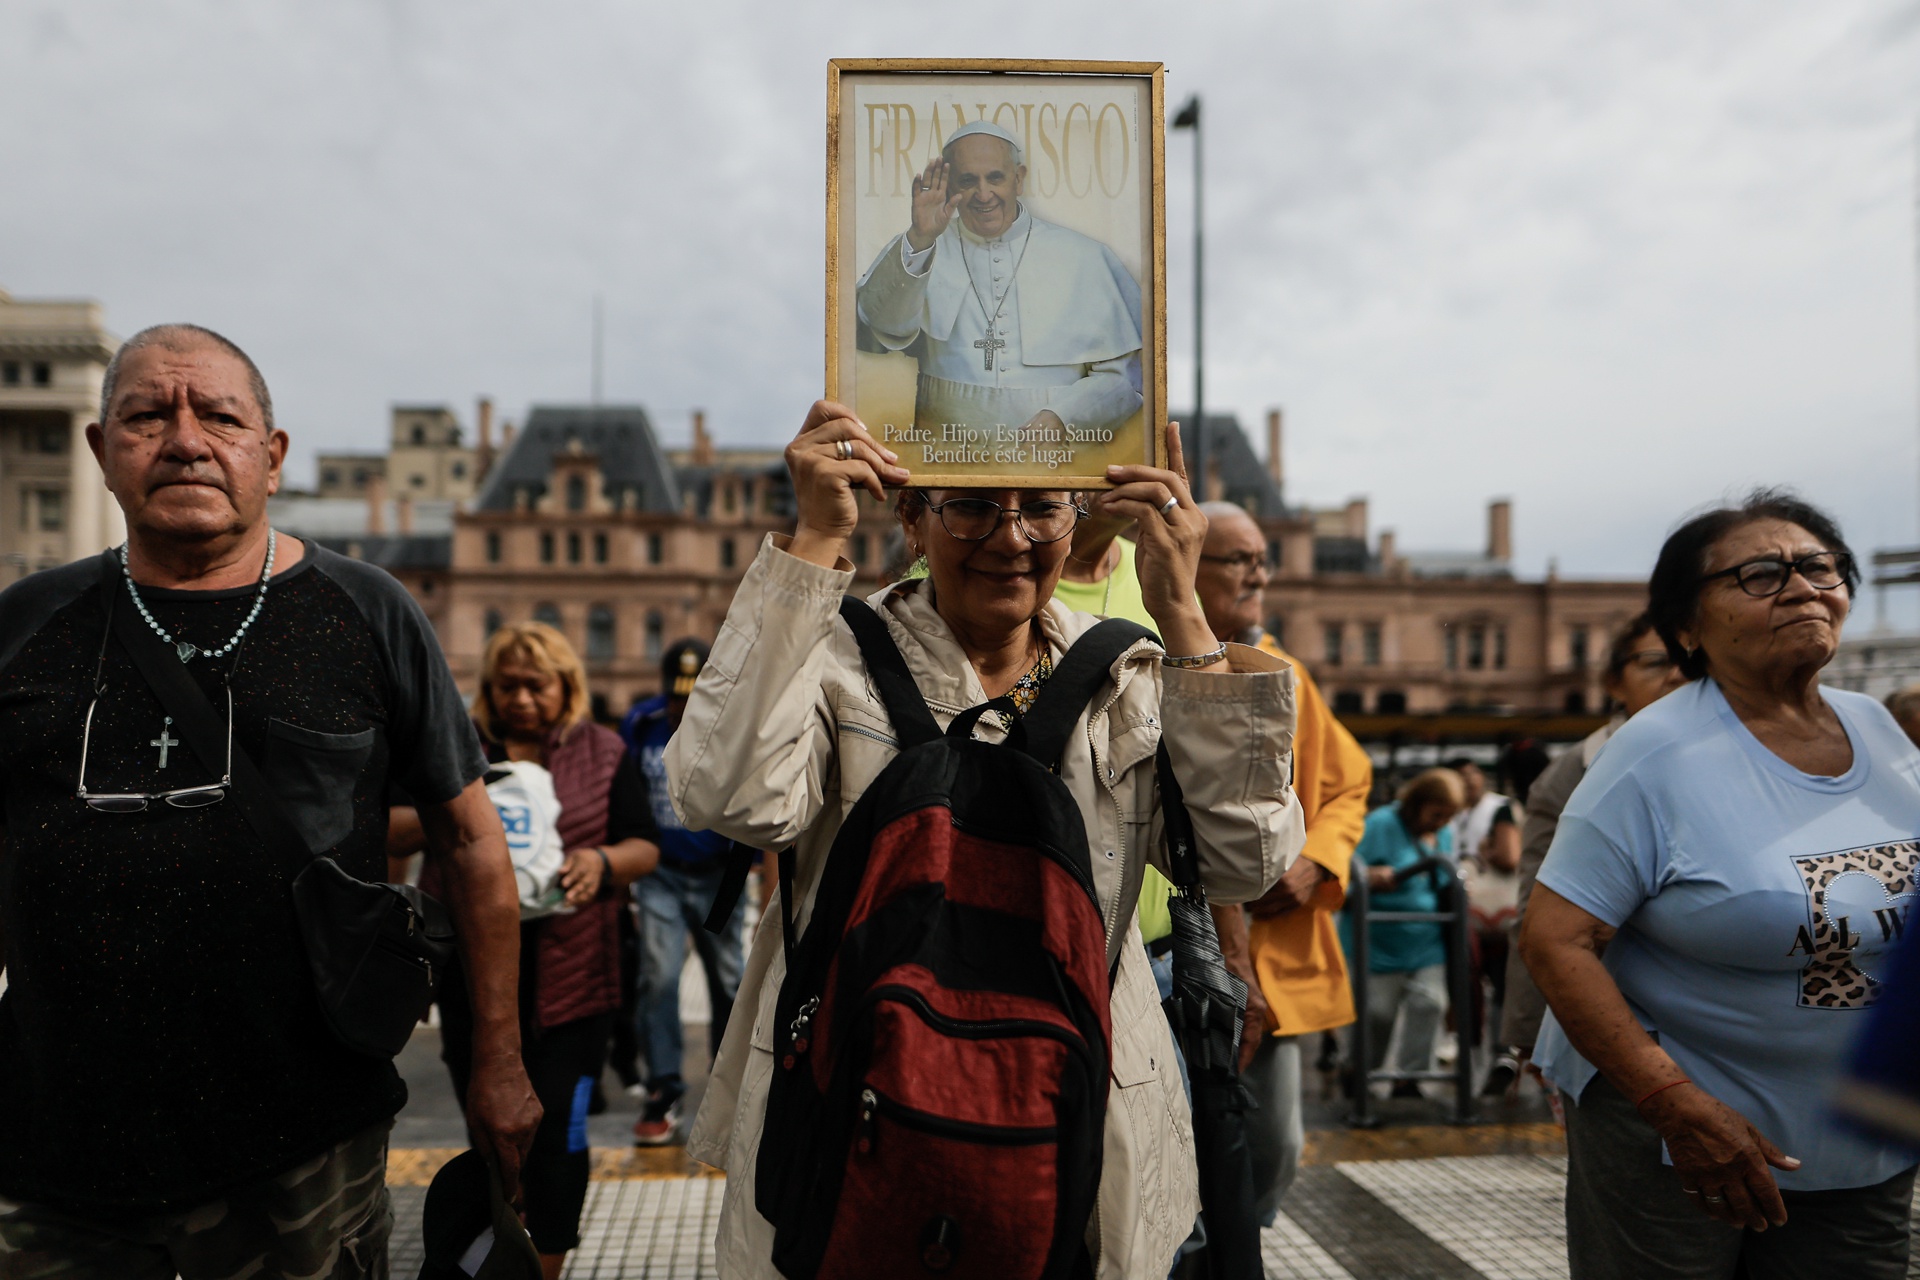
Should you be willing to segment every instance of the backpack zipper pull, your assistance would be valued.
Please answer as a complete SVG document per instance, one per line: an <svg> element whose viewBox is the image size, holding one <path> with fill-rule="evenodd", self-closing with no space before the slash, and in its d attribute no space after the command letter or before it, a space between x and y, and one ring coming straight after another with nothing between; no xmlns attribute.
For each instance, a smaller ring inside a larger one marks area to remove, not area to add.
<svg viewBox="0 0 1920 1280"><path fill-rule="evenodd" d="M876 1120L878 1101L875 1091L870 1088L864 1088L860 1094L861 1108L858 1131L859 1135L857 1143L858 1149L862 1154L870 1154L873 1150L877 1127Z"/></svg>
<svg viewBox="0 0 1920 1280"><path fill-rule="evenodd" d="M803 1003L789 1026L790 1051L784 1055L782 1064L785 1069L792 1070L797 1062L797 1055L806 1054L810 1044L808 1029L810 1022L820 1003L820 997L814 996Z"/></svg>

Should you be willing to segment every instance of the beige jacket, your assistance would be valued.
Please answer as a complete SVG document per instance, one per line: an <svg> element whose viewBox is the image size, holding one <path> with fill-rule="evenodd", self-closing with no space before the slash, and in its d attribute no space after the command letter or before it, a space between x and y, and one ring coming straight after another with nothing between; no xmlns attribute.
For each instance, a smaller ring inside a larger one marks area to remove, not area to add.
<svg viewBox="0 0 1920 1280"><path fill-rule="evenodd" d="M1170 1033L1133 916L1146 856L1162 857L1153 760L1163 731L1194 819L1205 885L1216 902L1255 899L1279 877L1305 843L1300 810L1290 788L1295 685L1287 663L1241 645L1230 649L1234 675L1162 668L1160 648L1143 640L1113 665L1113 684L1088 707L1078 747L1070 745L1060 773L1082 810L1111 948L1118 937L1120 966L1112 997L1112 1079L1096 1220L1102 1277L1163 1277L1198 1208L1193 1138ZM766 849L796 846L796 924L804 928L825 858L847 813L898 750L888 716L837 608L854 575L800 561L770 537L745 576L666 756L672 802L683 822ZM753 1207L753 1176L771 1075L775 1001L784 973L778 909L768 908L753 939L737 1001L691 1136L690 1153L728 1173L717 1244L719 1273L725 1277L772 1277L772 1228ZM986 699L978 678L923 588L873 597L939 723ZM1049 602L1039 624L1056 657L1097 620Z"/></svg>

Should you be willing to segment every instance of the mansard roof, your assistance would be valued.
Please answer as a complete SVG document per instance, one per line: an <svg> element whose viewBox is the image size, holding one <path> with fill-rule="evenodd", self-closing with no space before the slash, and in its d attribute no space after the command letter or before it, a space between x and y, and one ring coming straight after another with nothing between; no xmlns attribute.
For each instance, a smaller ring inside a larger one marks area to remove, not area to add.
<svg viewBox="0 0 1920 1280"><path fill-rule="evenodd" d="M609 500L622 509L674 514L681 509L678 481L644 409L636 405L574 406L542 405L533 407L509 450L495 463L474 503L477 510L498 511L513 510L522 491L530 505L547 491L555 456L572 451L573 445L597 458Z"/></svg>

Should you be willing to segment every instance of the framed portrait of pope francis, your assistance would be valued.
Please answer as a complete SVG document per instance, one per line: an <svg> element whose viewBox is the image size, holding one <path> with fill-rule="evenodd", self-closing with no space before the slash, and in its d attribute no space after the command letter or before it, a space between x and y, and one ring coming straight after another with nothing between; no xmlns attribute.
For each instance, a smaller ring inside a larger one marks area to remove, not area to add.
<svg viewBox="0 0 1920 1280"><path fill-rule="evenodd" d="M826 395L849 405L912 474L916 486L1102 488L1109 463L1164 464L1165 380L1163 66L1156 62L834 60L829 68Z"/></svg>

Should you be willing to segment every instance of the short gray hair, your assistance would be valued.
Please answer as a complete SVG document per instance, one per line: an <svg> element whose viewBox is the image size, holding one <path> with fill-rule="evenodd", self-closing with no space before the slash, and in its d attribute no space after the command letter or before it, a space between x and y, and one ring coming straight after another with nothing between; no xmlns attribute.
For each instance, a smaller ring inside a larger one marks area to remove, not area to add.
<svg viewBox="0 0 1920 1280"><path fill-rule="evenodd" d="M1229 518L1253 519L1251 513L1238 504L1222 500L1210 500L1198 504L1198 510L1211 521Z"/></svg>
<svg viewBox="0 0 1920 1280"><path fill-rule="evenodd" d="M175 322L151 326L138 332L121 345L108 364L103 377L99 413L101 425L105 425L124 359L133 352L148 347L157 346L177 351L201 344L212 345L239 360L247 371L250 391L263 417L266 429L271 433L274 425L271 399L264 377L251 357L234 342L213 330L191 323Z"/></svg>

